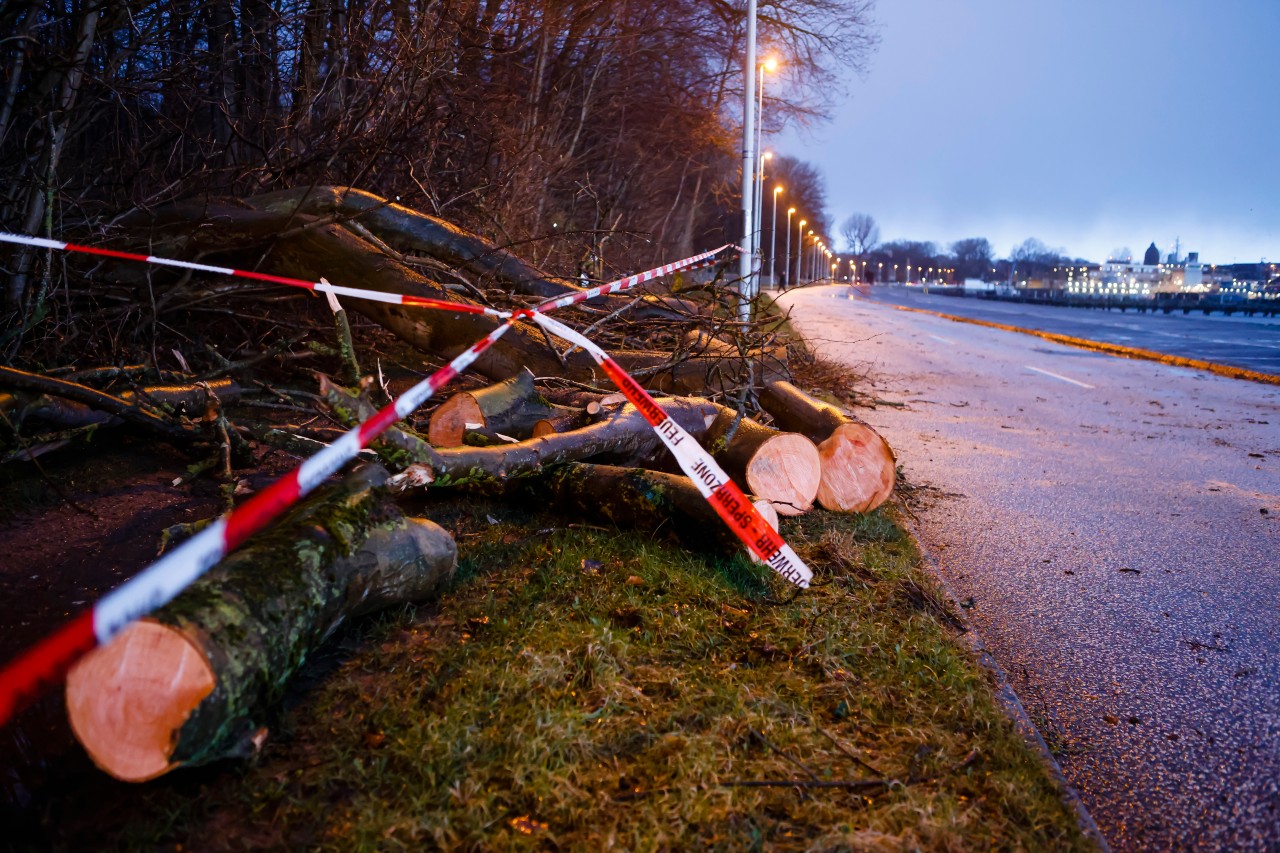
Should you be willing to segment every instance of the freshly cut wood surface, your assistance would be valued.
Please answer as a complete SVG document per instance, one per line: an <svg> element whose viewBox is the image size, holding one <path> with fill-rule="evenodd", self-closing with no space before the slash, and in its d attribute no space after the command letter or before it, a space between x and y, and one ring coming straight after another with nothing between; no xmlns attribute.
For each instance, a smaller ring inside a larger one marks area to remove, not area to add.
<svg viewBox="0 0 1280 853"><path fill-rule="evenodd" d="M821 463L817 448L811 440L801 434L780 432L747 418L738 419L732 410L722 410L707 432L706 445L732 479L746 492L771 503L780 515L798 515L810 509L816 496L821 474Z"/></svg>
<svg viewBox="0 0 1280 853"><path fill-rule="evenodd" d="M529 438L533 427L539 421L567 413L541 398L534 384L534 375L527 369L523 369L514 377L475 391L456 393L434 410L429 422L428 441L436 447L454 447L463 445L465 436L472 431L493 439L503 435L519 439Z"/></svg>
<svg viewBox="0 0 1280 853"><path fill-rule="evenodd" d="M459 392L454 394L433 412L429 420L427 439L433 446L447 447L462 446L465 432L485 426L484 415L472 394L465 392Z"/></svg>
<svg viewBox="0 0 1280 853"><path fill-rule="evenodd" d="M817 442L821 461L821 481L816 497L821 506L834 511L851 512L869 512L884 503L891 495L896 479L896 458L890 446L874 428L831 405L812 397L785 380L768 384L759 396L761 405L781 428L795 430Z"/></svg>
<svg viewBox="0 0 1280 853"><path fill-rule="evenodd" d="M887 444L875 430L865 424L850 423L841 425L825 440L817 446L821 462L821 477L816 499L825 508L837 511L866 513L883 504L891 496L896 480L896 468L895 459Z"/></svg>
<svg viewBox="0 0 1280 853"><path fill-rule="evenodd" d="M454 572L457 551L451 535L429 521L404 517L376 484L385 480L387 472L372 466L337 485L323 489L267 531L256 536L150 618L126 629L115 641L85 657L68 675L65 696L72 729L98 767L124 781L145 781L182 765L195 765L252 751L261 739L269 708L280 700L290 680L312 651L347 619L395 603L427 598Z"/></svg>
<svg viewBox="0 0 1280 853"><path fill-rule="evenodd" d="M149 619L131 624L108 645L94 652L77 666L69 676L66 697L68 717L75 735L95 763L119 780L137 782L150 780L171 770L174 734L217 685L217 677L201 646L176 629Z"/></svg>

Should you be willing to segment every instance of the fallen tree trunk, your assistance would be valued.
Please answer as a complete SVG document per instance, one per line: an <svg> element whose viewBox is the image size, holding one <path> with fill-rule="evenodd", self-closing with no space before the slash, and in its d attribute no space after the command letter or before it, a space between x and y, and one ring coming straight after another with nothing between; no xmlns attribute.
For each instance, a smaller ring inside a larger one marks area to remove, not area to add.
<svg viewBox="0 0 1280 853"><path fill-rule="evenodd" d="M759 396L760 405L771 415L780 428L801 433L817 443L821 464L821 480L816 497L821 506L831 510L846 512L869 512L884 503L892 493L896 478L896 458L890 446L876 430L827 403L815 399L788 382L778 381L768 384Z"/></svg>
<svg viewBox="0 0 1280 853"><path fill-rule="evenodd" d="M551 276L535 268L517 256L475 234L446 221L394 203L371 193L350 187L314 186L273 192L254 197L250 201L258 209L287 214L335 215L358 222L392 247L401 251L421 253L462 269L476 276L506 285L517 293L542 298L561 296L580 289L566 280Z"/></svg>
<svg viewBox="0 0 1280 853"><path fill-rule="evenodd" d="M820 477L820 462L817 448L811 440L797 433L781 432L762 425L748 418L740 418L733 410L722 409L704 438L704 444L736 484L746 492L771 503L780 515L797 515L809 510L817 493Z"/></svg>
<svg viewBox="0 0 1280 853"><path fill-rule="evenodd" d="M536 424L541 421L573 414L570 410L553 406L538 394L532 373L525 369L510 379L475 391L455 393L430 415L427 438L432 445L439 447L453 447L462 445L467 432L478 432L495 439L507 436L522 439L530 437Z"/></svg>
<svg viewBox="0 0 1280 853"><path fill-rule="evenodd" d="M644 416L629 403L601 420L573 432L558 433L515 443L488 447L435 448L419 436L393 426L389 428L373 446L385 462L402 472L392 479L397 488L481 484L537 474L551 465L589 459L615 465L648 467L667 455L667 450ZM675 397L656 400L670 416L696 439L705 436L720 407L704 399ZM365 397L324 381L321 386L322 395L338 419L352 425L369 417L377 410Z"/></svg>
<svg viewBox="0 0 1280 853"><path fill-rule="evenodd" d="M509 495L544 507L548 506L573 518L605 523L650 534L661 532L671 535L690 548L729 555L745 551L744 546L687 477L658 471L587 463L567 463L553 468L542 476L513 481L504 492ZM755 503L776 530L777 515L767 501L757 499Z"/></svg>
<svg viewBox="0 0 1280 853"><path fill-rule="evenodd" d="M432 594L456 567L456 547L450 535L429 521L406 518L376 485L387 474L381 467L371 466L311 498L151 616L126 628L113 642L87 656L69 674L66 689L67 710L74 733L96 764L117 779L143 782L183 765L196 765L246 751L260 734L267 709L280 700L292 676L316 647L347 619L396 603L420 599Z"/></svg>
<svg viewBox="0 0 1280 853"><path fill-rule="evenodd" d="M215 257L236 266L311 280L324 277L335 283L459 302L469 302L380 248L379 240L410 250L426 252L444 263L505 284L512 292L541 297L559 296L578 289L572 283L544 275L512 254L445 222L348 187L320 187L261 195L241 203L180 202L130 216L122 224L139 230L149 249L182 257ZM744 358L697 354L673 360L672 353L652 350L612 351L614 359L651 389L663 393L725 393L735 390L752 377L757 385L766 377L787 377L786 367L766 354L752 370ZM349 306L424 352L449 360L493 330L498 321L481 315L448 313L354 299ZM508 378L526 366L539 376L556 375L582 382L606 381L594 362L579 350L561 358L532 324L521 322L477 360L473 369L494 381ZM362 237L337 222L362 225ZM136 271L122 270L125 280L140 281Z"/></svg>

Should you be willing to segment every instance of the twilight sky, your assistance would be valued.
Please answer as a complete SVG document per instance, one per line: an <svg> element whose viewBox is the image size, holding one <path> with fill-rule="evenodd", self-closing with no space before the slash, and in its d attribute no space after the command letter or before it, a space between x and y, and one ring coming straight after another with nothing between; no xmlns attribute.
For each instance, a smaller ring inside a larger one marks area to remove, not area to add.
<svg viewBox="0 0 1280 853"><path fill-rule="evenodd" d="M846 93L833 103L831 123L775 137L765 145L815 164L826 178L830 212L836 227L850 212L869 212L880 225L882 239L934 240L943 246L962 237L987 237L1001 258L1028 236L1077 256L1101 262L1113 248L1127 246L1139 255L1152 240L1166 253L1180 237L1182 252L1198 251L1205 262L1280 261L1280 0L879 0L876 11L882 42L864 78L850 77Z"/></svg>

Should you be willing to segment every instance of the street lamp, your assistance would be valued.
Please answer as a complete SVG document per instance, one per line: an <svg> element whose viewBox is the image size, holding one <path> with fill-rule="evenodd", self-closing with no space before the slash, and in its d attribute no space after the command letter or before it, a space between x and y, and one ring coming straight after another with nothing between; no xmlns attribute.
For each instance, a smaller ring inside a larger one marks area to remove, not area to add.
<svg viewBox="0 0 1280 853"><path fill-rule="evenodd" d="M771 225L771 239L769 273L770 286L776 289L776 282L774 276L776 256L776 227L777 205L778 195L785 189L780 185L775 185L773 192L773 203Z"/></svg>
<svg viewBox="0 0 1280 853"><path fill-rule="evenodd" d="M783 273L784 287L794 284L790 274L790 228L792 215L796 212L796 207L790 207L787 212L786 247L786 253Z"/></svg>
<svg viewBox="0 0 1280 853"><path fill-rule="evenodd" d="M807 220L801 219L798 224L797 249L796 284L803 284L803 270L802 265L804 250L803 233L804 235L804 227L807 223Z"/></svg>
<svg viewBox="0 0 1280 853"><path fill-rule="evenodd" d="M761 243L760 234L762 230L762 200L764 171L764 161L773 157L770 152L761 153L758 178L753 198L754 210L753 223L756 227L750 232L754 240L748 245L752 252L752 272L754 276L750 290L753 297L758 293L759 287L760 247ZM773 72L778 64L775 58L771 57L759 64L759 87L756 106L757 120L755 124L755 151L760 151L763 121L764 74L766 70ZM749 58L754 66L755 46L755 0L749 0L751 21L748 37L751 43L749 50ZM745 100L748 110L750 110L751 93L748 87Z"/></svg>
<svg viewBox="0 0 1280 853"><path fill-rule="evenodd" d="M746 52L744 64L744 103L742 179L741 201L744 215L743 251L739 264L739 293L738 316L740 321L748 321L750 317L750 278L754 264L751 241L755 226L752 205L754 194L755 152L754 147L755 91L757 0L747 0L746 19Z"/></svg>
<svg viewBox="0 0 1280 853"><path fill-rule="evenodd" d="M752 252L756 262L753 271L755 275L752 291L753 296L758 292L759 284L759 272L762 265L761 251L760 251L763 226L763 204L762 197L765 174L764 169L765 162L773 157L772 152L765 151L760 155L756 186L756 194L754 202L758 227L753 234Z"/></svg>

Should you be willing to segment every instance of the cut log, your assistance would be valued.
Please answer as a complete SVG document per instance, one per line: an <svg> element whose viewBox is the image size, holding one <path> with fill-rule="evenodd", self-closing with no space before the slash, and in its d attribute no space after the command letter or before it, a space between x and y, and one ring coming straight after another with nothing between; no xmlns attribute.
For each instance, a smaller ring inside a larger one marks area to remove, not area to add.
<svg viewBox="0 0 1280 853"><path fill-rule="evenodd" d="M768 383L759 398L760 404L771 415L780 428L798 432L817 442L822 468L817 500L826 509L844 512L869 512L884 503L892 493L896 478L896 458L891 447L875 429L831 405L815 399L787 381Z"/></svg>
<svg viewBox="0 0 1280 853"><path fill-rule="evenodd" d="M91 653L70 672L66 687L67 710L73 731L97 766L124 781L145 781L184 765L196 765L245 752L259 740L268 709L280 700L290 680L311 652L347 619L393 604L428 597L455 571L457 550L450 535L429 521L406 518L375 484L387 475L379 466L369 466L340 484L323 489L266 532L254 538L166 606L124 630L112 643Z"/></svg>
<svg viewBox="0 0 1280 853"><path fill-rule="evenodd" d="M455 447L463 444L467 432L478 432L494 439L502 435L523 439L533 435L533 428L539 421L573 413L553 406L540 396L534 385L534 375L527 369L523 369L514 377L475 391L456 393L433 411L430 418L427 437L431 444L438 447Z"/></svg>
<svg viewBox="0 0 1280 853"><path fill-rule="evenodd" d="M731 478L746 492L771 503L780 515L798 515L811 508L819 486L821 466L817 448L810 439L797 433L780 432L747 418L739 418L733 410L722 409L707 432L704 443Z"/></svg>
<svg viewBox="0 0 1280 853"><path fill-rule="evenodd" d="M651 534L674 535L680 542L693 549L725 554L744 552L745 547L687 477L658 471L587 463L569 463L553 467L543 476L514 481L506 493L544 507L549 506L573 518L606 523ZM768 502L758 499L756 506L776 530L778 517Z"/></svg>

